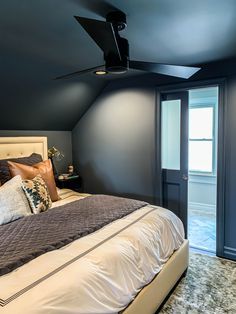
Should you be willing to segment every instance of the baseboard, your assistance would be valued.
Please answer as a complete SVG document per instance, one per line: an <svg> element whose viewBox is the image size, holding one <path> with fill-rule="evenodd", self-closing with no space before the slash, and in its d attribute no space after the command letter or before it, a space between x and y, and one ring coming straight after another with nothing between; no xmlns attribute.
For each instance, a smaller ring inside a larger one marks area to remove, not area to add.
<svg viewBox="0 0 236 314"><path fill-rule="evenodd" d="M236 260L236 249L231 247L225 246L224 247L224 256L227 258L234 260Z"/></svg>

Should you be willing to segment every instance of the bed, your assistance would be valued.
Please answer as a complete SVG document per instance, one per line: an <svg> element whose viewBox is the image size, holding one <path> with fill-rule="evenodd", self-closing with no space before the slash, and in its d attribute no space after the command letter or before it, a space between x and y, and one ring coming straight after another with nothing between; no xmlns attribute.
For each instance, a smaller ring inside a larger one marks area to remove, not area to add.
<svg viewBox="0 0 236 314"><path fill-rule="evenodd" d="M181 223L175 215L164 209L155 206L147 205L134 212L109 224L93 233L76 240L56 250L43 254L11 272L0 277L0 313L29 313L33 314L46 313L71 313L82 314L91 313L154 314L186 270L188 266L188 241L183 239L183 228ZM47 137L10 137L8 138L0 138L0 159L27 156L33 152L41 154L45 161L47 157ZM56 210L62 206L87 198L90 194L82 194L67 190L59 190L61 200L54 202L50 211ZM158 236L153 232L154 227L161 231ZM134 264L136 259L138 265Z"/></svg>

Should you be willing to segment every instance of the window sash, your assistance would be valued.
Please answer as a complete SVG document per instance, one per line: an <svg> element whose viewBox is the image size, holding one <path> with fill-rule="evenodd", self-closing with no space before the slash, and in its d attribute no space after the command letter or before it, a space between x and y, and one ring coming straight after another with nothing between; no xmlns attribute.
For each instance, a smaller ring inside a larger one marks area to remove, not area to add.
<svg viewBox="0 0 236 314"><path fill-rule="evenodd" d="M212 112L213 117L212 132L212 137L210 138L189 138L189 142L212 142L212 151L211 166L212 170L211 172L203 170L194 170L189 169L190 174L191 173L198 174L204 174L213 175L215 172L215 144L216 146L215 139L215 114L216 114L215 110L215 106L211 104L201 104L197 105L191 106L190 105L189 110L199 108L209 108L209 107L213 109L213 114Z"/></svg>
<svg viewBox="0 0 236 314"><path fill-rule="evenodd" d="M189 114L190 124L191 122L191 118L193 119L191 125L189 125L189 136L191 139L212 138L213 138L214 134L214 116L215 118L214 105L212 104L199 104L197 105L193 105L189 107ZM202 119L204 122L204 116L206 115L207 120L210 124L209 123L208 127L203 125L201 131L201 123L200 125ZM203 111L199 114L199 110L203 110L205 109L211 109L211 110L207 112ZM207 119L209 118L210 120ZM198 126L199 123L199 128Z"/></svg>
<svg viewBox="0 0 236 314"><path fill-rule="evenodd" d="M192 145L190 144L193 143L199 143L200 145L198 149L200 149L199 154L200 152L199 158L198 156L197 161L194 157L194 155L189 156L190 160L189 161L189 172L192 173L196 174L196 173L209 175L214 173L214 141L210 140L202 140L204 141L199 140L189 141L190 146L189 151L189 152L193 152L191 153L194 154L194 150L196 153L196 150L198 146ZM207 144L202 146L201 143L209 143ZM205 162L201 159L205 157L206 158ZM191 164L193 168L190 168Z"/></svg>

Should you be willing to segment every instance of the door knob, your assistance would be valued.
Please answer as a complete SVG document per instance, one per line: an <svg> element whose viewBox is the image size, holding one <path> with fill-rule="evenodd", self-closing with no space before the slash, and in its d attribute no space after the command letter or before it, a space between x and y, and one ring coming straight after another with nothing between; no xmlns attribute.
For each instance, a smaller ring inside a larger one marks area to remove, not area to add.
<svg viewBox="0 0 236 314"><path fill-rule="evenodd" d="M183 180L187 181L188 180L188 176L185 174L183 174L182 177Z"/></svg>

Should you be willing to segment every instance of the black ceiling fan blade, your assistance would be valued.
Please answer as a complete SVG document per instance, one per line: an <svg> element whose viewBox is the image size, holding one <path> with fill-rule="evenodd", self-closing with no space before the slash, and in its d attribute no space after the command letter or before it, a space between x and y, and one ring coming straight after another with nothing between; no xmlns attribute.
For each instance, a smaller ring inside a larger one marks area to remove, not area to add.
<svg viewBox="0 0 236 314"><path fill-rule="evenodd" d="M55 78L54 80L64 79L68 79L73 77L76 76L83 74L90 73L88 72L93 72L99 70L105 70L105 65L100 65L102 66L99 66L87 69L74 72L64 75L60 76Z"/></svg>
<svg viewBox="0 0 236 314"><path fill-rule="evenodd" d="M183 66L175 65L161 64L148 62L138 61L131 61L129 62L130 68L131 68L144 71L153 72L159 74L161 74L171 76L188 79L189 78L194 74L200 70L201 68L197 67Z"/></svg>
<svg viewBox="0 0 236 314"><path fill-rule="evenodd" d="M106 56L110 55L110 54L118 56L121 61L121 56L114 29L111 23L98 20L75 16L76 19L90 36L104 52Z"/></svg>

